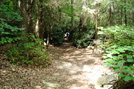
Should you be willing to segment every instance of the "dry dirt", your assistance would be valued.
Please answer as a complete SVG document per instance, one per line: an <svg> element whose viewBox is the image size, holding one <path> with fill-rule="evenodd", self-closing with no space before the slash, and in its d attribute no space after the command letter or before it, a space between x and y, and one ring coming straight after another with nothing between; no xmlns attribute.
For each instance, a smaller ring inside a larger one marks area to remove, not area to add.
<svg viewBox="0 0 134 89"><path fill-rule="evenodd" d="M103 66L103 61L101 56L97 54L94 53L93 54L91 49L83 48L85 49L78 49L72 46L70 46L70 43L63 43L65 44L61 47L56 47L50 46L49 48L49 52L51 56L51 58L52 64L46 68L35 68L12 65L6 60L6 56L5 56L1 54L0 65L0 89L95 89L95 85L97 80L99 76L110 73L111 72L107 67Z"/></svg>

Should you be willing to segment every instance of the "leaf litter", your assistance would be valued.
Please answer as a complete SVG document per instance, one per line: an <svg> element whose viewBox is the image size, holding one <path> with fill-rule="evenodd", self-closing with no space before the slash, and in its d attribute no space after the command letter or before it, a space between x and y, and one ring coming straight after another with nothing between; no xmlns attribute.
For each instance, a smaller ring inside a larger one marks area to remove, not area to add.
<svg viewBox="0 0 134 89"><path fill-rule="evenodd" d="M49 52L51 57L50 59L52 63L52 64L45 68L41 67L34 67L28 66L30 67L20 66L15 65L8 63L10 62L6 60L6 56L5 55L1 53L0 56L1 56L0 63L0 89L95 89L95 85L98 78L99 77L105 74L112 73L112 71L108 68L104 66L103 65L104 60L102 60L102 57L97 55L93 53L91 49L84 48L82 49L78 49L72 46L68 45L66 46L58 47L50 46L49 48Z"/></svg>

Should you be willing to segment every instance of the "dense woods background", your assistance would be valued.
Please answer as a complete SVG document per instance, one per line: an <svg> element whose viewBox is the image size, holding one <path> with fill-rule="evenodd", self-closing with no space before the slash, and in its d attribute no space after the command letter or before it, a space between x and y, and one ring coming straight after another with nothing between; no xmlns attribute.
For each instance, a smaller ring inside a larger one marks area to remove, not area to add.
<svg viewBox="0 0 134 89"><path fill-rule="evenodd" d="M43 46L44 41L48 47L50 43L51 44L58 46L62 45L64 38L64 34L69 31L70 35L68 40L73 42L73 45L79 48L83 48L91 46L94 46L94 51L98 51L99 48L103 52L105 60L105 65L111 67L118 72L120 77L122 77L125 81L134 80L134 23L134 0L0 0L0 34L1 38L0 42L1 46L5 46L7 44L11 44L14 46L6 53L12 63L20 65L22 62L28 64L42 64L46 66L51 63L46 59L49 58L47 51L47 47Z"/></svg>

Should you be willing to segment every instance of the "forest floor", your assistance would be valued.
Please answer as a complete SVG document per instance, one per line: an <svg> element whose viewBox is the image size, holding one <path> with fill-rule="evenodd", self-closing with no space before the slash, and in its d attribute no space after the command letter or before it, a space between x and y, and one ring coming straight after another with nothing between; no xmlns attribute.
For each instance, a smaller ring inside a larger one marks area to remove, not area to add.
<svg viewBox="0 0 134 89"><path fill-rule="evenodd" d="M77 49L76 47L71 46L71 43L65 42L62 47L58 47L50 46L49 49L48 48L50 54L51 58L50 57L52 64L45 68L34 68L19 66L10 64L6 59L6 56L2 55L0 55L1 56L0 63L0 89L95 89L95 85L97 81L98 77L99 77L106 74L111 73L111 70L104 66L102 58L100 54L97 54L93 53L91 49L85 48L81 49Z"/></svg>

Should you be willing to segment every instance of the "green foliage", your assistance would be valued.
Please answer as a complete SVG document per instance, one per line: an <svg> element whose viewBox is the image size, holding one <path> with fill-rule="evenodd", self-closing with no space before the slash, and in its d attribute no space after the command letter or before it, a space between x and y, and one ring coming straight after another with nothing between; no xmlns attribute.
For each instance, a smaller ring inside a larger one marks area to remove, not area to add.
<svg viewBox="0 0 134 89"><path fill-rule="evenodd" d="M133 72L134 68L134 38L133 33L134 35L133 28L134 27L124 26L112 26L114 27L109 27L103 30L105 33L106 38L109 38L105 44L102 46L106 48L105 50L104 57L106 59L105 61L105 65L112 68L119 73L119 77L123 78L125 81L134 80L134 70Z"/></svg>
<svg viewBox="0 0 134 89"><path fill-rule="evenodd" d="M8 5L11 10L13 10L13 1L9 0L4 0L4 4Z"/></svg>
<svg viewBox="0 0 134 89"><path fill-rule="evenodd" d="M33 64L38 65L42 65L46 67L49 63L50 64L51 63L47 60L45 60L49 57L47 51L46 52L46 47L40 43L43 42L39 39L35 38L35 36L31 34L27 36L22 38L23 39L21 40L25 42L23 43L16 44L16 46L12 48L11 48L9 52L7 52L7 55L11 63L19 65L20 64L30 64L35 65Z"/></svg>
<svg viewBox="0 0 134 89"><path fill-rule="evenodd" d="M20 40L20 37L19 37L21 33L22 30L25 30L23 28L19 28L17 27L19 22L22 20L22 19L19 14L10 9L11 6L0 4L0 35L1 39L0 44L10 43Z"/></svg>
<svg viewBox="0 0 134 89"><path fill-rule="evenodd" d="M58 46L62 45L64 38L63 39L64 36L62 28L59 26L54 26L52 30L51 39L51 43L54 45Z"/></svg>
<svg viewBox="0 0 134 89"><path fill-rule="evenodd" d="M81 48L89 46L90 42L91 44L90 39L93 38L94 34L94 30L85 28L85 31L79 32L78 28L77 30L76 28L74 33L73 31L72 38L72 40L74 45L79 48Z"/></svg>

